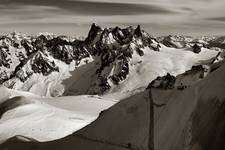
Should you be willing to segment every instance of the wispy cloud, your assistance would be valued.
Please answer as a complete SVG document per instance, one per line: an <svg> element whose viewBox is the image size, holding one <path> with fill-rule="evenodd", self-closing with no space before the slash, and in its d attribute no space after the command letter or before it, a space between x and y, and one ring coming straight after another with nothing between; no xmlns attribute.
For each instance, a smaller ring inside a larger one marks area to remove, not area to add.
<svg viewBox="0 0 225 150"><path fill-rule="evenodd" d="M69 30L77 30L73 33L87 31L91 23L94 22L104 26L123 25L134 25L141 24L149 31L153 33L159 32L160 33L178 33L176 32L185 33L225 33L225 23L224 14L225 0L147 0L71 0L0 0L0 32L8 32L13 29L15 30L31 32L43 32L43 30L67 34Z"/></svg>
<svg viewBox="0 0 225 150"><path fill-rule="evenodd" d="M101 16L110 15L134 15L143 14L162 13L171 13L172 11L165 8L160 8L162 7L148 4L144 4L124 3L119 2L121 3L110 1L112 2L93 1L89 1L69 0L33 0L35 1L27 0L3 0L2 4L5 5L24 6L28 5L39 6L47 6L59 8L62 10L67 11L73 12L73 13L81 15L103 15Z"/></svg>
<svg viewBox="0 0 225 150"><path fill-rule="evenodd" d="M210 18L206 18L209 20L223 22L225 22L225 16L223 17L218 17Z"/></svg>

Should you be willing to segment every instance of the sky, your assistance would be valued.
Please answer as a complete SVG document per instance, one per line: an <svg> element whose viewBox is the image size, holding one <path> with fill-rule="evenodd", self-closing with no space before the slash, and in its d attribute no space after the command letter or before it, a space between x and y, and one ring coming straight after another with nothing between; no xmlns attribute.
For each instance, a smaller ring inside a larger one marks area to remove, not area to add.
<svg viewBox="0 0 225 150"><path fill-rule="evenodd" d="M119 26L123 27L132 25L133 26L140 24L144 30L153 35L184 34L187 35L225 35L225 0L0 0L0 34L16 31L31 34L36 34L40 32L48 32L58 34L78 36L86 36L92 23L95 23L103 27L112 27Z"/></svg>

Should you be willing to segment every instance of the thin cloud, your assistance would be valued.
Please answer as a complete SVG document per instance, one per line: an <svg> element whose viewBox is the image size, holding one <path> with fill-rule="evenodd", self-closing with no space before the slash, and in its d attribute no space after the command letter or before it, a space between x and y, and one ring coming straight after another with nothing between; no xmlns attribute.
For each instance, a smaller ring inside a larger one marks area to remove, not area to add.
<svg viewBox="0 0 225 150"><path fill-rule="evenodd" d="M129 25L136 25L138 24L143 25L152 32L164 32L168 31L168 33L174 32L175 33L179 32L192 33L210 33L225 33L225 27L224 15L225 0L144 0L70 0L0 0L0 32L13 29L21 31L34 32L44 30L54 32L70 33L69 31L74 29L75 32L86 31L84 34L89 30L89 26L94 22L104 26Z"/></svg>
<svg viewBox="0 0 225 150"><path fill-rule="evenodd" d="M4 5L0 5L0 12L1 16L0 20L0 24L6 24L11 22L15 22L19 21L19 22L23 21L27 21L28 22L34 20L40 20L46 18L50 18L56 16L58 13L59 15L58 9L53 7L47 6L39 6L39 7L31 5L22 6L22 5L15 6L10 4L11 5L7 5L7 7Z"/></svg>
<svg viewBox="0 0 225 150"><path fill-rule="evenodd" d="M216 21L225 22L225 17L216 17L214 18L207 18L207 20L209 20Z"/></svg>
<svg viewBox="0 0 225 150"><path fill-rule="evenodd" d="M162 7L148 4L142 4L126 3L106 2L83 1L59 0L33 0L35 1L27 0L3 0L2 4L5 5L17 5L15 6L21 5L25 5L44 6L48 6L60 8L60 9L72 12L76 14L83 15L100 15L104 16L111 15L131 15L150 14L158 14L169 13L173 13L173 11L165 8L160 8Z"/></svg>

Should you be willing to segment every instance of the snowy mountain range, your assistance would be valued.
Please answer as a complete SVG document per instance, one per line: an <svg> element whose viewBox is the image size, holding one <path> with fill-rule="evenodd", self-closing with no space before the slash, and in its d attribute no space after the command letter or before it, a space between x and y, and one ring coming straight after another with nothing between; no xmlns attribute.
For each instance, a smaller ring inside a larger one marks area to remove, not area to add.
<svg viewBox="0 0 225 150"><path fill-rule="evenodd" d="M164 51L169 49L164 47L176 48L177 50L182 48L186 50L197 52L202 48L214 49L219 52L223 52L221 44L222 37L216 38L195 38L184 36L171 36L154 38L147 33L138 26L137 28L129 27L122 29L118 27L112 28L107 28L103 29L97 25L93 24L86 39L80 40L71 37L61 36L56 36L46 33L35 36L28 36L17 33L1 36L0 45L1 62L0 63L0 83L9 88L31 92L35 94L46 96L74 95L87 94L103 94L109 91L114 91L122 86L121 83L129 81L125 79L133 77L133 73L137 74L142 65L146 63L156 63L150 61L152 55L165 55ZM161 71L152 70L158 75L144 80L148 83L159 75L163 75L168 72L177 75L192 67L193 63L182 71L169 72L173 69L160 68ZM85 83L72 83L69 79L69 84L67 79L71 76L71 72L76 75L76 80L83 80L82 73L87 76ZM136 89L145 87L147 83L131 89L132 91ZM212 51L208 53L216 53L218 52ZM171 61L176 61L174 57ZM178 53L186 53L181 51ZM175 63L179 63L179 59Z"/></svg>
<svg viewBox="0 0 225 150"><path fill-rule="evenodd" d="M0 149L14 150L19 148L26 150L60 149L64 150L68 149L119 150L132 149L137 150L141 149L146 150L152 148L159 150L179 150L183 149L198 150L211 150L224 148L222 132L224 121L223 117L224 101L225 97L223 84L224 80L224 62L225 52L224 37L195 37L174 35L155 37L142 30L140 26L122 28L118 27L110 28L103 28L93 23L86 39L82 40L73 37L61 36L45 33L35 36L29 36L14 32L0 37L0 94Z"/></svg>
<svg viewBox="0 0 225 150"><path fill-rule="evenodd" d="M131 27L120 29L119 27L103 29L93 24L90 30L87 38L83 41L63 36L56 37L52 35L42 34L36 37L29 37L14 33L1 37L1 53L2 59L1 66L1 83L7 87L27 91L37 91L32 89L37 83L31 79L34 77L42 79L48 76L48 84L59 84L64 79L66 74L85 64L87 66L93 64L90 69L95 69L93 75L95 75L93 83L89 83L93 87L86 87L87 93L101 94L110 89L112 85L116 85L126 79L129 72L129 63L134 54L140 56L144 56L144 49L148 48L154 51L159 51L160 46L157 40L150 36L145 32L139 26L135 29ZM37 94L41 95L58 96L64 92L62 88L61 93L60 93L51 86L43 88L49 88L50 92L47 89ZM52 78L58 78L58 81L52 81L49 76L55 76ZM47 84L45 81L43 84Z"/></svg>

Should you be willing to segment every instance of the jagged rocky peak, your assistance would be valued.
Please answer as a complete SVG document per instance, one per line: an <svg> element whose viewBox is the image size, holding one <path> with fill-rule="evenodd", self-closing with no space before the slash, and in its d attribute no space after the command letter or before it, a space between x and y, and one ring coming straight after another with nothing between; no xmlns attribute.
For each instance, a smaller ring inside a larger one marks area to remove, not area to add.
<svg viewBox="0 0 225 150"><path fill-rule="evenodd" d="M81 41L73 39L66 37L61 36L59 37L54 38L50 40L49 40L47 44L47 48L50 53L53 57L62 61L66 63L66 64L70 64L73 60L74 61L77 63L77 66L81 60L82 59L90 56L90 55L86 48L84 41Z"/></svg>
<svg viewBox="0 0 225 150"><path fill-rule="evenodd" d="M96 24L92 24L88 36L85 40L79 40L73 37L59 36L47 33L42 33L36 36L28 36L16 33L0 37L0 66L1 64L0 73L0 82L4 82L15 78L20 80L23 82L30 78L27 78L35 74L40 74L46 76L53 72L57 72L61 70L59 65L61 61L70 66L73 61L75 64L75 68L87 60L93 61L97 62L96 71L96 85L102 91L108 90L111 86L116 85L125 80L126 80L129 74L130 66L130 62L133 57L143 57L147 52L152 50L156 51L160 51L160 45L158 41L143 30L142 30L140 24L135 28L131 26L123 28L117 26L109 28L102 28Z"/></svg>
<svg viewBox="0 0 225 150"><path fill-rule="evenodd" d="M51 72L55 71L59 72L59 70L58 66L56 66L55 62L48 57L48 55L43 53L44 52L39 51L30 57L30 59L25 62L25 61L19 64L16 68L14 72L14 76L21 80L19 81L25 82L33 73L37 73L42 74L45 76L49 75Z"/></svg>
<svg viewBox="0 0 225 150"><path fill-rule="evenodd" d="M146 53L144 52L150 50L159 51L160 47L159 43L156 39L149 35L141 29L140 24L135 28L130 26L125 28L121 28L117 26L113 28L105 28L103 29L97 25L93 24L87 37L85 41L86 47L90 53L94 56L98 58L100 64L96 71L97 77L96 82L92 84L94 85L96 90L90 94L103 93L111 88L111 86L116 85L125 80L126 80L129 74L130 67L129 62L133 58L135 52L137 56L141 57Z"/></svg>
<svg viewBox="0 0 225 150"><path fill-rule="evenodd" d="M27 58L26 51L22 45L21 42L23 39L29 38L26 36L15 32L10 34L4 35L0 37L0 83L1 83L7 80L12 76L17 65L18 65Z"/></svg>
<svg viewBox="0 0 225 150"><path fill-rule="evenodd" d="M130 62L135 53L135 57L142 57L145 53L145 52L150 50L159 51L160 47L159 42L154 38L141 29L140 25L135 28L131 26L125 28L121 28L117 26L113 28L104 28L104 29L100 27L95 24L93 24L88 35L90 35L85 39L86 46L89 52L94 56L98 58L99 62L99 67L97 67L96 74L97 78L95 80L93 84L95 90L88 93L93 94L102 94L111 89L113 89L114 85L120 84L122 82L126 80L129 75L130 67Z"/></svg>
<svg viewBox="0 0 225 150"><path fill-rule="evenodd" d="M85 41L86 45L87 48L90 53L95 56L100 56L102 65L98 71L99 73L105 65L106 66L118 59L121 60L121 59L127 61L128 58L132 58L133 53L135 52L139 55L143 57L145 48L146 48L159 51L160 47L159 43L157 40L150 36L142 30L141 29L139 24L135 30L134 28L130 26L122 29L117 26L118 27L112 28L105 28L103 29L95 24L92 24L92 26L89 32L88 36Z"/></svg>
<svg viewBox="0 0 225 150"><path fill-rule="evenodd" d="M48 56L42 53L43 52L40 52L36 53L36 54L31 61L31 65L32 69L34 72L35 73L41 73L46 76L47 75L51 73L53 71L59 71L58 67L55 64L54 60L51 61L48 57Z"/></svg>
<svg viewBox="0 0 225 150"><path fill-rule="evenodd" d="M28 77L34 73L42 74L45 76L49 75L52 71L59 71L57 64L54 63L57 59L69 64L74 60L77 66L82 59L90 56L85 46L84 41L79 41L72 37L62 36L56 36L52 34L46 33L42 33L36 36L27 36L22 34L16 33L12 33L0 37L0 82L2 83L13 78L17 78L24 82Z"/></svg>
<svg viewBox="0 0 225 150"><path fill-rule="evenodd" d="M101 27L97 25L94 23L93 23L90 30L88 34L88 36L85 40L85 41L87 44L91 44L95 39L100 31L101 33L102 31Z"/></svg>
<svg viewBox="0 0 225 150"><path fill-rule="evenodd" d="M142 36L142 33L140 25L138 25L134 32L135 35L139 37Z"/></svg>
<svg viewBox="0 0 225 150"><path fill-rule="evenodd" d="M146 46L147 47L153 50L158 51L160 50L160 46L158 41L154 38L141 29L140 25L138 25L136 29L130 26L126 28L122 28L122 29L117 26L114 28L106 28L102 29L102 28L94 24L93 24L89 32L88 36L85 40L91 50L91 51L94 55L98 54L99 55L102 51L106 51L106 50L110 51L115 50L113 51L124 50L126 46L128 48L135 51L140 55L143 55L143 50Z"/></svg>

